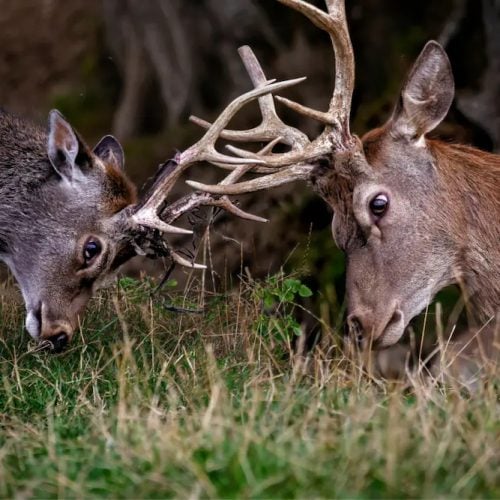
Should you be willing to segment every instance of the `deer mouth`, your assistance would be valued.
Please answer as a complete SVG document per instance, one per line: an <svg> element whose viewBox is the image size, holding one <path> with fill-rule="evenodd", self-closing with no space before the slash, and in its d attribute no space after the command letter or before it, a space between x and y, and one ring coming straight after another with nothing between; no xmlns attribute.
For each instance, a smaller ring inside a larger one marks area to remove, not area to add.
<svg viewBox="0 0 500 500"><path fill-rule="evenodd" d="M42 302L38 307L29 308L26 317L25 327L30 335L37 343L36 351L49 351L55 353L60 353L65 350L72 336L73 328L68 320L53 320L48 317L46 304Z"/></svg>
<svg viewBox="0 0 500 500"><path fill-rule="evenodd" d="M65 332L61 332L45 340L47 347L47 349L55 353L59 353L63 352L66 348L69 340L68 336Z"/></svg>
<svg viewBox="0 0 500 500"><path fill-rule="evenodd" d="M373 349L383 349L391 346L397 342L402 336L404 332L405 328L404 314L401 309L396 309L381 334L377 337L373 343Z"/></svg>
<svg viewBox="0 0 500 500"><path fill-rule="evenodd" d="M368 349L380 350L388 347L394 344L400 339L404 332L405 328L404 312L398 308L394 308L392 313L388 316L388 320L384 320L380 323L372 322L373 314L351 314L347 319L348 333L350 340L363 350Z"/></svg>

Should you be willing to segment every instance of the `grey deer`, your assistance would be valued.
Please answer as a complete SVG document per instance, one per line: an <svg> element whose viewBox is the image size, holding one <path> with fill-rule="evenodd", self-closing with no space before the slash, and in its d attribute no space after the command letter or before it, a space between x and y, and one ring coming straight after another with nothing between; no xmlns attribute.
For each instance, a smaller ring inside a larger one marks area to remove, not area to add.
<svg viewBox="0 0 500 500"><path fill-rule="evenodd" d="M107 135L92 150L57 110L50 111L48 130L4 111L0 113L0 258L8 265L20 287L26 307L26 329L41 345L60 352L72 338L88 300L98 288L107 284L122 264L137 255L146 255L152 258L168 257L174 262L188 267L203 268L177 253L164 237L169 233L191 234L191 230L172 226L173 221L200 206L219 207L240 217L259 221L266 220L244 212L226 197L194 191L168 204L167 196L183 171L197 161L215 161L221 165L243 162L217 152L213 144L242 104L271 91L285 88L295 82L291 81L271 84L249 92L229 105L219 119L198 142L161 166L152 185L138 201L135 189L124 172L124 154L116 138ZM222 182L225 186L237 181L246 170L241 166L239 171L230 173Z"/></svg>
<svg viewBox="0 0 500 500"><path fill-rule="evenodd" d="M284 124L276 114L273 95L260 98L263 121L259 127L247 131L225 130L221 135L226 141L267 142L271 149L279 142L288 147L288 152L256 154L229 144L228 149L238 158L255 160L254 168L241 167L264 176L230 185L207 185L188 180L191 187L215 194L233 195L271 188L296 180L308 180L333 210L332 232L335 242L347 255L347 320L351 337L364 348L382 349L395 344L401 337L410 321L428 305L438 291L450 284L459 284L470 307L472 324L483 331L476 337L484 343L483 351L498 352L498 344L494 345L495 318L500 310L500 157L462 145L450 144L425 137L445 118L454 96L454 81L449 61L441 46L433 40L427 43L407 77L391 117L385 124L360 138L350 132L349 120L354 81L354 57L349 35L343 0L326 0L327 12L301 0L277 0L301 13L330 36L335 55L335 84L328 110L322 113L278 96L274 98L287 107L324 125L322 133L312 140L298 130ZM248 47L243 47L240 52L255 87L260 88L267 80L256 58ZM462 348L469 351L482 348L470 338L462 342ZM210 124L194 117L193 122L205 127Z"/></svg>

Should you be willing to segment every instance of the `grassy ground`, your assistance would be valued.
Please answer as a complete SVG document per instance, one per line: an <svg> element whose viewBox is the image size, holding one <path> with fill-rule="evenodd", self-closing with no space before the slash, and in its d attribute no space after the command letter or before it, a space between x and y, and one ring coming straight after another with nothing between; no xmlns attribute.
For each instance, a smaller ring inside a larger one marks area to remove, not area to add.
<svg viewBox="0 0 500 500"><path fill-rule="evenodd" d="M500 497L498 381L491 381L471 396L454 388L414 382L406 386L382 382L364 375L360 368L343 358L326 331L323 345L307 358L292 355L282 338L297 328L286 314L277 322L262 312L262 301L272 307L273 297L288 302L309 292L290 282L291 292L283 289L283 283L241 285L240 291L228 297L207 297L205 314L178 314L164 309L161 298L149 299L148 285L126 281L95 299L82 326L82 335L61 355L31 352L23 328L23 306L7 296L1 298L0 369L0 496L5 497L247 497L425 497L429 498ZM202 297L194 295L190 302L175 293L168 302L197 308Z"/></svg>

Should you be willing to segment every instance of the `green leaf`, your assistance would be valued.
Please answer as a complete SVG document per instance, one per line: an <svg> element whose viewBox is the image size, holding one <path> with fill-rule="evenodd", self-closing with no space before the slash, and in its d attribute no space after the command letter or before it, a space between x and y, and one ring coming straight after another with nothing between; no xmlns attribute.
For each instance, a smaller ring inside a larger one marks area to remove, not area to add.
<svg viewBox="0 0 500 500"><path fill-rule="evenodd" d="M301 285L301 283L299 280L290 278L284 281L284 286L293 291L293 292L297 292Z"/></svg>
<svg viewBox="0 0 500 500"><path fill-rule="evenodd" d="M302 330L299 324L297 323L295 323L292 327L293 334L296 336L301 336L302 334Z"/></svg>
<svg viewBox="0 0 500 500"><path fill-rule="evenodd" d="M302 297L309 297L313 295L313 293L311 289L305 285L302 284L298 290L299 295Z"/></svg>
<svg viewBox="0 0 500 500"><path fill-rule="evenodd" d="M124 290L129 290L134 289L138 287L142 284L141 281L135 279L130 277L121 277L118 282L118 286Z"/></svg>
<svg viewBox="0 0 500 500"><path fill-rule="evenodd" d="M275 304L276 303L275 299L272 295L266 294L264 297L263 301L266 308L272 308Z"/></svg>

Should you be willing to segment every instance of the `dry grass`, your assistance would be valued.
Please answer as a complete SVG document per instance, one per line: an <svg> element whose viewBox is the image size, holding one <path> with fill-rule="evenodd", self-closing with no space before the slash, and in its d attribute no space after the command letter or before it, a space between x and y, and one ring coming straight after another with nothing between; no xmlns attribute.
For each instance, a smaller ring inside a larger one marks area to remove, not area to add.
<svg viewBox="0 0 500 500"><path fill-rule="evenodd" d="M2 297L0 351L0 496L5 497L263 497L424 497L431 498L500 497L499 460L498 378L492 377L471 394L454 384L446 385L415 379L406 384L388 383L369 376L355 363L347 360L335 346L335 336L324 325L324 342L308 356L297 356L279 339L256 334L263 313L254 286L244 285L230 297L208 297L205 314L178 315L165 310L158 299L150 301L146 284L130 283L97 297L82 327L82 335L65 354L28 353L26 334L22 333L23 308L9 297ZM168 300L185 307L196 307L200 299L196 294L190 299L175 295Z"/></svg>

